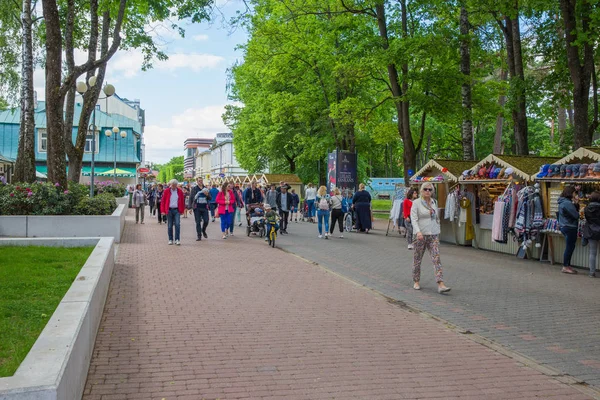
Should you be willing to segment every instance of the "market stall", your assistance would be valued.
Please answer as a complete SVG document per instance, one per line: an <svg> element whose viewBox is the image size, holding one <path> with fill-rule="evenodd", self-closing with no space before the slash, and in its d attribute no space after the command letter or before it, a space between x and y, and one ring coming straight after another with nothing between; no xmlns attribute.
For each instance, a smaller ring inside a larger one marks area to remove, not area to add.
<svg viewBox="0 0 600 400"><path fill-rule="evenodd" d="M441 229L440 240L459 245L471 245L473 233L473 220L475 215L474 196L473 191L468 189L468 185L459 185L459 178L463 171L470 169L477 161L472 161L432 159L411 177L410 184L417 185L428 181L436 186L435 196L441 211ZM468 199L462 201L465 208L460 206L462 199Z"/></svg>
<svg viewBox="0 0 600 400"><path fill-rule="evenodd" d="M544 246L547 251L547 260L561 265L565 248L565 241L559 229L557 220L558 206L557 201L566 185L575 185L580 199L580 228L585 222L583 211L589 202L588 197L593 191L600 191L600 148L582 147L552 164L543 165L538 173L533 178L541 185L545 208L545 222L544 231L546 235ZM587 247L582 246L582 241L578 240L572 259L572 266L589 268L589 251Z"/></svg>
<svg viewBox="0 0 600 400"><path fill-rule="evenodd" d="M539 171L540 166L554 162L557 158L525 156L495 155L489 155L459 178L460 183L473 185L473 189L476 195L475 247L486 250L509 254L518 254L522 257L539 258L539 247L537 243L541 240L540 231L544 221L539 219L542 205L540 190L532 185L532 175Z"/></svg>

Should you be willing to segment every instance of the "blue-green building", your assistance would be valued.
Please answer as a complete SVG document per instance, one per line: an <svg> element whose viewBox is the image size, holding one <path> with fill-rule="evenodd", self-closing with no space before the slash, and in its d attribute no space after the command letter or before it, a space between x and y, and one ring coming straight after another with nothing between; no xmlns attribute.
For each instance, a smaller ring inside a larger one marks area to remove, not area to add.
<svg viewBox="0 0 600 400"><path fill-rule="evenodd" d="M143 110L139 113L140 109L135 110L120 99L115 99L121 102L120 107L130 107L129 116L136 112L142 116L137 120L115 113L109 114L101 110L99 105L95 111L96 138L94 175L96 181L111 180L114 167L115 154L117 164L118 180L124 183L131 184L136 183L137 175L137 169L143 161ZM9 181L12 173L11 163L17 158L20 124L20 108L0 111L0 172L4 172ZM35 148L36 168L38 177L44 178L47 172L46 157L47 146L45 102L39 101L35 111ZM89 181L91 173L92 127L93 119L91 118L86 141L81 182ZM76 137L80 115L82 107L80 103L76 103L75 107L73 131L73 141ZM105 136L105 130L111 130L116 126L120 132L110 137ZM121 138L121 132L125 132L127 137ZM115 153L115 137L117 136Z"/></svg>

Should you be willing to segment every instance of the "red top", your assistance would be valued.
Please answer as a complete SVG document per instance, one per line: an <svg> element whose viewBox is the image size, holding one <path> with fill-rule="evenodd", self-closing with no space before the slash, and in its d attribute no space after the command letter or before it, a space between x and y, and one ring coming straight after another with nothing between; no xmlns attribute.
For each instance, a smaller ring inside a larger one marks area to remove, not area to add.
<svg viewBox="0 0 600 400"><path fill-rule="evenodd" d="M403 202L402 207L403 205L403 215L404 219L409 218L410 218L410 216L412 205L413 202L410 199L406 198Z"/></svg>
<svg viewBox="0 0 600 400"><path fill-rule="evenodd" d="M172 189L169 187L163 191L163 195L160 206L161 212L163 214L167 214L169 213L171 194ZM185 210L185 196L183 192L180 188L177 188L178 198L178 210L180 214L183 214Z"/></svg>
<svg viewBox="0 0 600 400"><path fill-rule="evenodd" d="M219 193L216 198L216 202L218 205L218 213L221 214L225 214L226 210L225 198L225 194L223 192L219 192ZM232 190L229 190L229 204L227 207L227 211L231 214L234 210L234 205L236 200L234 194Z"/></svg>

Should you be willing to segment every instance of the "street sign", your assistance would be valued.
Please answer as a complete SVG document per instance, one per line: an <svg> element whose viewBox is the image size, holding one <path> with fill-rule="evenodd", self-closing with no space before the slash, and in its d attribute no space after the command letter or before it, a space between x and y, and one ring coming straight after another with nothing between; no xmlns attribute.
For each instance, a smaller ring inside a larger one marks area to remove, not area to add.
<svg viewBox="0 0 600 400"><path fill-rule="evenodd" d="M220 173L219 176L219 177L224 178L225 176L225 174L224 173Z"/></svg>
<svg viewBox="0 0 600 400"><path fill-rule="evenodd" d="M141 173L148 173L151 171L147 168L138 168L138 172Z"/></svg>

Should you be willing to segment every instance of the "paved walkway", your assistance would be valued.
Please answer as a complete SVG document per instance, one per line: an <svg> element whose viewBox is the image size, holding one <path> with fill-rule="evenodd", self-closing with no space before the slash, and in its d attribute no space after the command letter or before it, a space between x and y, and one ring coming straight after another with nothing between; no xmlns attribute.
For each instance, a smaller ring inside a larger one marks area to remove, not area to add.
<svg viewBox="0 0 600 400"><path fill-rule="evenodd" d="M453 288L449 295L441 296L436 293L431 261L426 254L422 267L422 289L419 293L412 289L412 252L406 248L406 240L397 234L385 237L386 221L377 221L377 229L368 235L351 233L344 239L318 240L316 225L299 223L291 225L289 237L279 242L283 249L300 255L350 279L467 330L474 332L583 382L593 385L600 389L600 279L590 279L584 271L575 277L560 273L560 266L536 261L524 261L512 256L452 245L442 245L441 256L446 283Z"/></svg>
<svg viewBox="0 0 600 400"><path fill-rule="evenodd" d="M209 227L210 238L198 243L194 241L193 219L182 220L182 246L167 246L165 228L150 220L144 225L133 225L130 211L90 368L84 399L408 399L453 398L468 399L591 398L576 389L477 343L438 322L402 308L382 296L278 249L271 249L259 238L245 236L245 231L227 240L218 239L217 223ZM281 239L280 243L306 242L305 246L321 246L323 242L291 235ZM356 265L372 262L376 257L362 254ZM360 238L352 238L344 246L360 242ZM290 232L301 230L292 225Z"/></svg>

